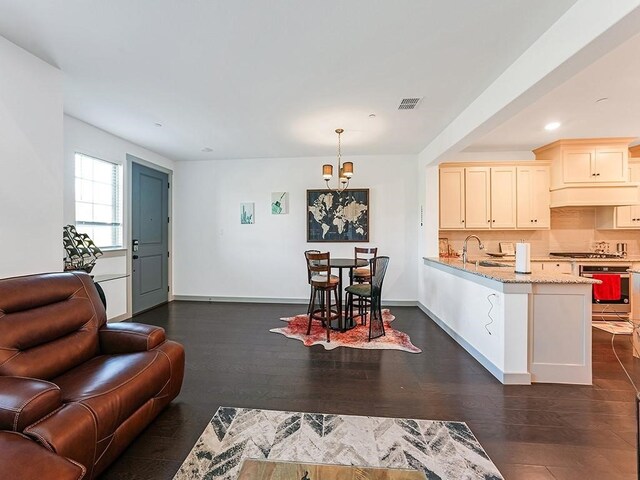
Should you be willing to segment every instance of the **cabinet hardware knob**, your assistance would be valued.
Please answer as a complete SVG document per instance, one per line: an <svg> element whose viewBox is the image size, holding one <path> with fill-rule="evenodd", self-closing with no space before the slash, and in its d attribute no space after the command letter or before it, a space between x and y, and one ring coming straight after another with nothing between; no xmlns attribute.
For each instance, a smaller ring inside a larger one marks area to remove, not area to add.
<svg viewBox="0 0 640 480"><path fill-rule="evenodd" d="M463 223L466 221L463 219L460 221Z"/></svg>
<svg viewBox="0 0 640 480"><path fill-rule="evenodd" d="M597 173L596 176L600 176L600 173Z"/></svg>
<svg viewBox="0 0 640 480"><path fill-rule="evenodd" d="M594 174L593 172L592 176L596 176L595 172Z"/></svg>
<svg viewBox="0 0 640 480"><path fill-rule="evenodd" d="M537 223L538 220L537 219L533 220Z"/></svg>
<svg viewBox="0 0 640 480"><path fill-rule="evenodd" d="M532 219L529 221L533 223L534 220Z"/></svg>
<svg viewBox="0 0 640 480"><path fill-rule="evenodd" d="M492 220L495 224L495 220L496 219Z"/></svg>

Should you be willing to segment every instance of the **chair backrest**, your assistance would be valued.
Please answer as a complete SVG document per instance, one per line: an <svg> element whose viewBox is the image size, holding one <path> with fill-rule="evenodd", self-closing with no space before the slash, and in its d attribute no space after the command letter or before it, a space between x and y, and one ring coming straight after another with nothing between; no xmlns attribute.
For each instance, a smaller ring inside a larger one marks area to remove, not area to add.
<svg viewBox="0 0 640 480"><path fill-rule="evenodd" d="M365 260L369 262L372 259L376 257L378 248L376 247L368 248L358 247L354 247L355 260ZM375 271L371 269L372 273Z"/></svg>
<svg viewBox="0 0 640 480"><path fill-rule="evenodd" d="M21 376L49 380L99 354L99 338L98 331L106 322L105 311L92 280L86 273L72 272L24 276L0 280L0 376Z"/></svg>
<svg viewBox="0 0 640 480"><path fill-rule="evenodd" d="M308 283L310 283L312 274L310 268L310 262L308 256L308 254L313 253L320 253L320 251L318 250L308 250L304 252L306 265L307 267Z"/></svg>
<svg viewBox="0 0 640 480"><path fill-rule="evenodd" d="M385 276L389 261L389 257L385 256L381 256L379 257L375 257L370 260L370 264L372 273L371 281L372 291L372 296L380 296L381 294L383 281Z"/></svg>
<svg viewBox="0 0 640 480"><path fill-rule="evenodd" d="M324 253L307 253L308 265L309 270L312 276L316 274L324 274L329 276L331 268L330 265L330 252Z"/></svg>
<svg viewBox="0 0 640 480"><path fill-rule="evenodd" d="M358 247L354 247L355 258L356 260L360 259L369 260L376 257L378 248L377 247L367 248Z"/></svg>

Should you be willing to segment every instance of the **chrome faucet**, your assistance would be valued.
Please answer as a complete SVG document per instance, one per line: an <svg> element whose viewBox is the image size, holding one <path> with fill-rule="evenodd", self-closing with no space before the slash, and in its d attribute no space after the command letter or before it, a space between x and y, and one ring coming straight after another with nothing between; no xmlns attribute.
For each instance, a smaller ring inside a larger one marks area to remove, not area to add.
<svg viewBox="0 0 640 480"><path fill-rule="evenodd" d="M479 245L480 250L484 250L484 246L480 238L476 235L470 235L465 238L463 246L462 254L462 258L463 264L467 264L467 258L468 248L467 243L469 239L473 238L477 240Z"/></svg>

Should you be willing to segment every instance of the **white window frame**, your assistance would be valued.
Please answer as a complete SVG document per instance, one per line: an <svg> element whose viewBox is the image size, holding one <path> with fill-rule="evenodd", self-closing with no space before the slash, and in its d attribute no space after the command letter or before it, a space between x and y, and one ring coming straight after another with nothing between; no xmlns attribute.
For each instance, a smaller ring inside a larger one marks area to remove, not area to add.
<svg viewBox="0 0 640 480"><path fill-rule="evenodd" d="M86 230L82 227L107 226L112 227L111 234L111 241L109 245L101 244L94 238L93 240L100 249L105 250L116 250L124 248L123 213L123 165L96 157L82 152L74 152L74 185L77 185L78 180L98 183L92 178L77 175L78 170L77 163L84 158L103 163L113 167L113 180L110 185L111 189L112 201L111 205L113 222L105 222L78 220L77 215L77 207L78 203L92 204L92 207L99 204L93 202L80 201L78 191L75 192L74 205L74 212L76 219L76 229L80 232Z"/></svg>

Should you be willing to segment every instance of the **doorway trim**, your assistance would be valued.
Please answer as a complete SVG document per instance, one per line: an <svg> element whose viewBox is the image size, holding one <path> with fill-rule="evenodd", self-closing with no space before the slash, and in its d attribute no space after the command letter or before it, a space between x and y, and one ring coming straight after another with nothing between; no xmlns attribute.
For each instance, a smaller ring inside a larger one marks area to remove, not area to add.
<svg viewBox="0 0 640 480"><path fill-rule="evenodd" d="M124 237L126 242L127 262L127 314L130 319L133 315L133 307L132 258L133 254L132 249L132 195L133 185L132 164L135 163L160 172L167 174L170 187L168 190L168 212L169 216L168 239L168 250L169 254L168 263L168 302L174 301L173 276L173 226L174 222L173 211L173 191L174 187L173 178L173 170L166 168L143 159L127 152L125 166L126 170L125 173L127 180L125 183L126 213L127 219L125 223L125 229Z"/></svg>

